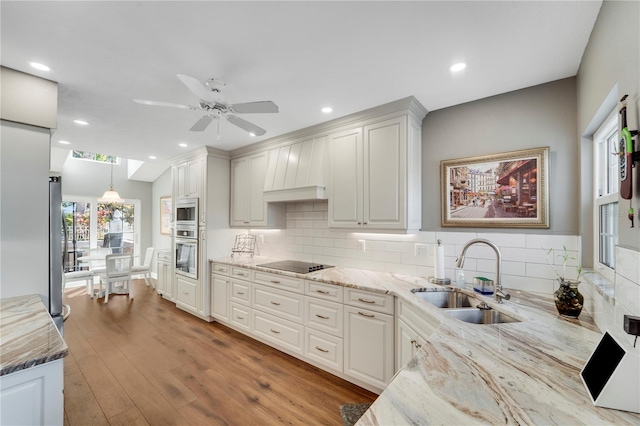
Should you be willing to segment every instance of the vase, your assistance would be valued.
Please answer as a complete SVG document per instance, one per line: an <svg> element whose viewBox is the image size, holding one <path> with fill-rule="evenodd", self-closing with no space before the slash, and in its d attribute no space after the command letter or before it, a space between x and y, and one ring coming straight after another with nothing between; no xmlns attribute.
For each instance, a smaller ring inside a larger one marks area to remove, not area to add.
<svg viewBox="0 0 640 426"><path fill-rule="evenodd" d="M571 318L577 318L580 314L583 307L584 298L577 288L581 281L569 280L558 280L560 285L558 289L554 293L554 299L556 307L560 315Z"/></svg>

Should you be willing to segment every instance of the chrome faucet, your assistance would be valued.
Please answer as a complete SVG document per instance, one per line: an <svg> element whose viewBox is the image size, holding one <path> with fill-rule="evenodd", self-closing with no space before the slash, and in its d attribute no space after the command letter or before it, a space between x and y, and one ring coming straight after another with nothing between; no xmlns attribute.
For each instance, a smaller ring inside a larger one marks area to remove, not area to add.
<svg viewBox="0 0 640 426"><path fill-rule="evenodd" d="M501 253L498 247L491 241L484 239L472 239L464 246L460 256L456 260L456 267L459 268L463 266L467 249L474 244L485 244L492 248L496 254L497 260L496 265L496 279L494 282L494 301L498 303L503 303L503 299L510 300L510 294L503 292L501 281Z"/></svg>

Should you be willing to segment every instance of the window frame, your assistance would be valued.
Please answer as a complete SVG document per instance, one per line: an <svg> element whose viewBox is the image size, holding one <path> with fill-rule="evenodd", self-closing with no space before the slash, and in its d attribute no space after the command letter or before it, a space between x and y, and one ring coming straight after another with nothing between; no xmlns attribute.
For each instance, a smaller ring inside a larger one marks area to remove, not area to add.
<svg viewBox="0 0 640 426"><path fill-rule="evenodd" d="M613 281L615 277L615 248L618 243L618 234L619 226L615 229L613 261L613 267L600 262L601 242L600 228L601 220L601 207L613 203L618 203L618 217L620 212L619 193L619 174L615 172L615 179L617 183L615 192L604 194L601 190L607 191L607 186L610 182L612 163L616 166L618 172L618 158L612 155L611 149L608 145L611 137L615 135L614 145L617 152L619 135L618 110L614 109L607 117L593 135L593 164L594 168L593 179L593 251L594 255L593 264L595 270L609 280Z"/></svg>

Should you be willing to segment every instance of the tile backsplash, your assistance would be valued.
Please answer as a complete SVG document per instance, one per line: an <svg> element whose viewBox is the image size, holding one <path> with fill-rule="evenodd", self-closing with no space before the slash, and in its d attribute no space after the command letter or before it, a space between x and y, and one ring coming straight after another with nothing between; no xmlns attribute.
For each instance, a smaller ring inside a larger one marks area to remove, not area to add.
<svg viewBox="0 0 640 426"><path fill-rule="evenodd" d="M497 231L458 232L454 231L432 232L426 231L408 235L349 232L328 229L328 202L287 203L286 229L274 230L251 229L250 233L264 236L264 241L258 240L259 255L399 274L429 277L434 275L434 251L438 240L442 241L445 251L445 275L455 283L455 261L465 244L471 239L482 238L492 241L499 247L502 255L502 283L505 288L540 293L551 297L557 286L555 269L565 276L573 277L577 276L577 261L580 257L580 235L554 235L526 233L501 233ZM612 284L596 274L587 274L582 279L581 291L585 296L585 310L591 314L600 329L613 331L619 338L632 342L632 338L624 333L622 325L624 314L640 315L640 251L616 247L616 280ZM474 276L496 279L496 254L488 246L474 245L467 251L463 268L468 287L472 286ZM565 246L570 257L565 270L559 254L563 253ZM361 246L360 241L364 241L365 251Z"/></svg>

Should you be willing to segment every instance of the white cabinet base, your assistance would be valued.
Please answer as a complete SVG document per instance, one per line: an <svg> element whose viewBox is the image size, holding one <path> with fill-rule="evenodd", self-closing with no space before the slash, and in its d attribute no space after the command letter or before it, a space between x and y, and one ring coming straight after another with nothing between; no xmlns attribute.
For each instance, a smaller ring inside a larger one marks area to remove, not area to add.
<svg viewBox="0 0 640 426"><path fill-rule="evenodd" d="M5 425L62 425L64 420L64 403L63 388L64 384L63 365L63 359L54 361L6 375L0 377L0 424Z"/></svg>

